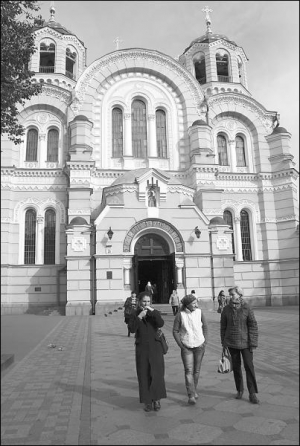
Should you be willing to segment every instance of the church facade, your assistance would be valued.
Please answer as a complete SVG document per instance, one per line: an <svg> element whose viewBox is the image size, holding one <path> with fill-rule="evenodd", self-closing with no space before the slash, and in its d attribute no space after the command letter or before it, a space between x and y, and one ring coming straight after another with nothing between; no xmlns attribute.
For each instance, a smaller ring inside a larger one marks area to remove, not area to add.
<svg viewBox="0 0 300 446"><path fill-rule="evenodd" d="M43 84L42 94L31 98L20 111L19 119L26 129L24 142L15 147L5 136L2 140L2 235L1 239L2 277L1 314L24 313L32 307L63 306L67 315L100 314L123 302L132 290L143 291L148 281L156 285L155 304L168 303L172 290L177 288L180 298L194 289L207 308L220 291L239 284L244 290L246 299L254 305L298 305L299 287L297 173L291 152L291 134L279 124L279 113L269 111L252 97L247 84L247 57L243 49L223 35L212 33L209 14L206 10L206 33L192 42L176 60L155 50L141 49L119 49L103 56L86 67L86 48L80 38L55 21L53 6L50 21L37 21L35 32L37 51L32 57L30 69L35 72L34 80Z"/></svg>

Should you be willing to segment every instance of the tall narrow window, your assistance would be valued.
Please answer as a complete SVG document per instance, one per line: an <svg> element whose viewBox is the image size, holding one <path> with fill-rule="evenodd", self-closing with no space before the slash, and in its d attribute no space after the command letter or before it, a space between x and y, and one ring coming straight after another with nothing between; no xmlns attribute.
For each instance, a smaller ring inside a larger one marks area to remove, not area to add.
<svg viewBox="0 0 300 446"><path fill-rule="evenodd" d="M45 214L44 240L44 264L55 264L55 238L56 218L55 211L51 209L48 209Z"/></svg>
<svg viewBox="0 0 300 446"><path fill-rule="evenodd" d="M26 153L26 161L37 161L37 157L38 139L38 131L35 129L30 129L27 134Z"/></svg>
<svg viewBox="0 0 300 446"><path fill-rule="evenodd" d="M233 219L232 214L229 210L225 210L223 214L223 218L224 220L230 228L232 231L233 229ZM231 234L232 240L232 246L233 254L235 254L234 237L234 233ZM234 257L235 259L235 256Z"/></svg>
<svg viewBox="0 0 300 446"><path fill-rule="evenodd" d="M167 146L166 125L166 113L162 110L157 110L156 113L156 127L157 149L157 156L160 158L167 158Z"/></svg>
<svg viewBox="0 0 300 446"><path fill-rule="evenodd" d="M220 135L219 134L217 138L218 152L218 157L219 165L226 166L228 165L227 146L226 138L224 136Z"/></svg>
<svg viewBox="0 0 300 446"><path fill-rule="evenodd" d="M40 63L39 72L44 73L54 73L55 69L55 44L48 41L44 41L40 43Z"/></svg>
<svg viewBox="0 0 300 446"><path fill-rule="evenodd" d="M146 106L144 102L140 100L134 100L132 106L132 138L133 156L137 158L146 158L147 154L147 131L146 110Z"/></svg>
<svg viewBox="0 0 300 446"><path fill-rule="evenodd" d="M112 156L115 157L121 157L123 154L123 114L121 109L119 108L114 108L112 111Z"/></svg>
<svg viewBox="0 0 300 446"><path fill-rule="evenodd" d="M24 264L35 264L36 239L36 213L34 209L30 209L26 211L25 218L25 226L24 249Z"/></svg>
<svg viewBox="0 0 300 446"><path fill-rule="evenodd" d="M229 74L229 70L228 55L226 54L222 55L218 53L217 52L216 57L217 73L219 82L230 82Z"/></svg>
<svg viewBox="0 0 300 446"><path fill-rule="evenodd" d="M47 146L47 161L52 162L57 162L58 160L58 152L59 134L58 130L54 129L50 129L48 133Z"/></svg>
<svg viewBox="0 0 300 446"><path fill-rule="evenodd" d="M67 76L72 79L75 79L75 67L76 57L76 53L74 50L73 53L69 47L66 50L66 57L65 72L66 76Z"/></svg>
<svg viewBox="0 0 300 446"><path fill-rule="evenodd" d="M238 136L237 135L235 139L236 149L236 154L237 166L240 167L244 167L246 166L245 149L244 141L242 137Z"/></svg>
<svg viewBox="0 0 300 446"><path fill-rule="evenodd" d="M252 260L251 244L250 233L250 229L249 216L247 211L246 210L242 210L240 214L241 220L241 228L242 254L243 260L248 261Z"/></svg>
<svg viewBox="0 0 300 446"><path fill-rule="evenodd" d="M203 55L199 56L199 60L194 61L195 71L195 75L197 80L201 85L206 83L206 73L205 60L205 56L202 54Z"/></svg>

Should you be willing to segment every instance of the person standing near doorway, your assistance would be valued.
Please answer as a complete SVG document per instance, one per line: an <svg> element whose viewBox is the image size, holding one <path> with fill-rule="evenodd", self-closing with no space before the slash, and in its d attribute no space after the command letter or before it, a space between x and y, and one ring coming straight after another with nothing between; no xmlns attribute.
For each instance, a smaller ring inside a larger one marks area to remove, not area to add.
<svg viewBox="0 0 300 446"><path fill-rule="evenodd" d="M153 287L150 281L148 281L146 286L145 287L145 291L149 294L151 303L152 305L153 293Z"/></svg>
<svg viewBox="0 0 300 446"><path fill-rule="evenodd" d="M126 300L123 307L124 307L124 321L127 325L128 331L128 337L130 337L130 331L128 327L130 316L135 309L136 307L136 295L135 291L132 291L131 294Z"/></svg>
<svg viewBox="0 0 300 446"><path fill-rule="evenodd" d="M208 327L202 310L198 308L197 299L193 294L186 295L181 301L182 307L175 317L173 327L173 335L176 342L181 350L181 356L184 368L185 377L185 381L188 397L188 404L194 405L198 397L197 388L202 361L204 355L208 337Z"/></svg>
<svg viewBox="0 0 300 446"><path fill-rule="evenodd" d="M173 293L170 295L169 303L172 307L173 314L175 317L178 312L180 303L179 297L176 290L175 289L171 292Z"/></svg>

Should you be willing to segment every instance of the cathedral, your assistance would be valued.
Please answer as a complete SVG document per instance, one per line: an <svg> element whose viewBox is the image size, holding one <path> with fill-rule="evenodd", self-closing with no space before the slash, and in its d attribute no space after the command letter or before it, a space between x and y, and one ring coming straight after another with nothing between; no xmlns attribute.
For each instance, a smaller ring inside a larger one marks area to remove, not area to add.
<svg viewBox="0 0 300 446"><path fill-rule="evenodd" d="M24 141L17 146L6 137L2 137L1 264L2 285L1 314L27 313L33 308L63 307L66 315L101 315L121 305L132 291L142 292L149 281L157 286L153 304L168 304L171 292L176 288L180 297L195 289L204 308L210 308L219 291L237 284L243 288L245 300L256 306L298 305L299 285L297 173L291 152L291 134L280 124L278 111L269 111L253 97L248 89L247 57L243 48L225 35L213 33L209 8L204 8L203 36L193 39L176 59L159 51L140 48L117 49L86 66L86 46L75 34L56 21L55 8L50 6L50 20L36 19L34 31L37 50L32 57L29 68L35 73L33 81L42 84L42 92L28 100L20 110L19 120L25 129Z"/></svg>

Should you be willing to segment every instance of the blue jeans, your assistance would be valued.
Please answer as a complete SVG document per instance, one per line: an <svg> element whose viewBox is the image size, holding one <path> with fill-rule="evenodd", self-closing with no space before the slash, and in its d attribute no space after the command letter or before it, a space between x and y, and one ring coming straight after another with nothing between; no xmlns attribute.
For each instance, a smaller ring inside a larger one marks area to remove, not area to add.
<svg viewBox="0 0 300 446"><path fill-rule="evenodd" d="M202 361L205 351L205 346L203 343L200 347L190 348L184 347L186 348L181 349L181 355L184 367L185 377L185 383L187 391L188 396L190 397L194 396L197 390L198 380L199 380L200 372Z"/></svg>

